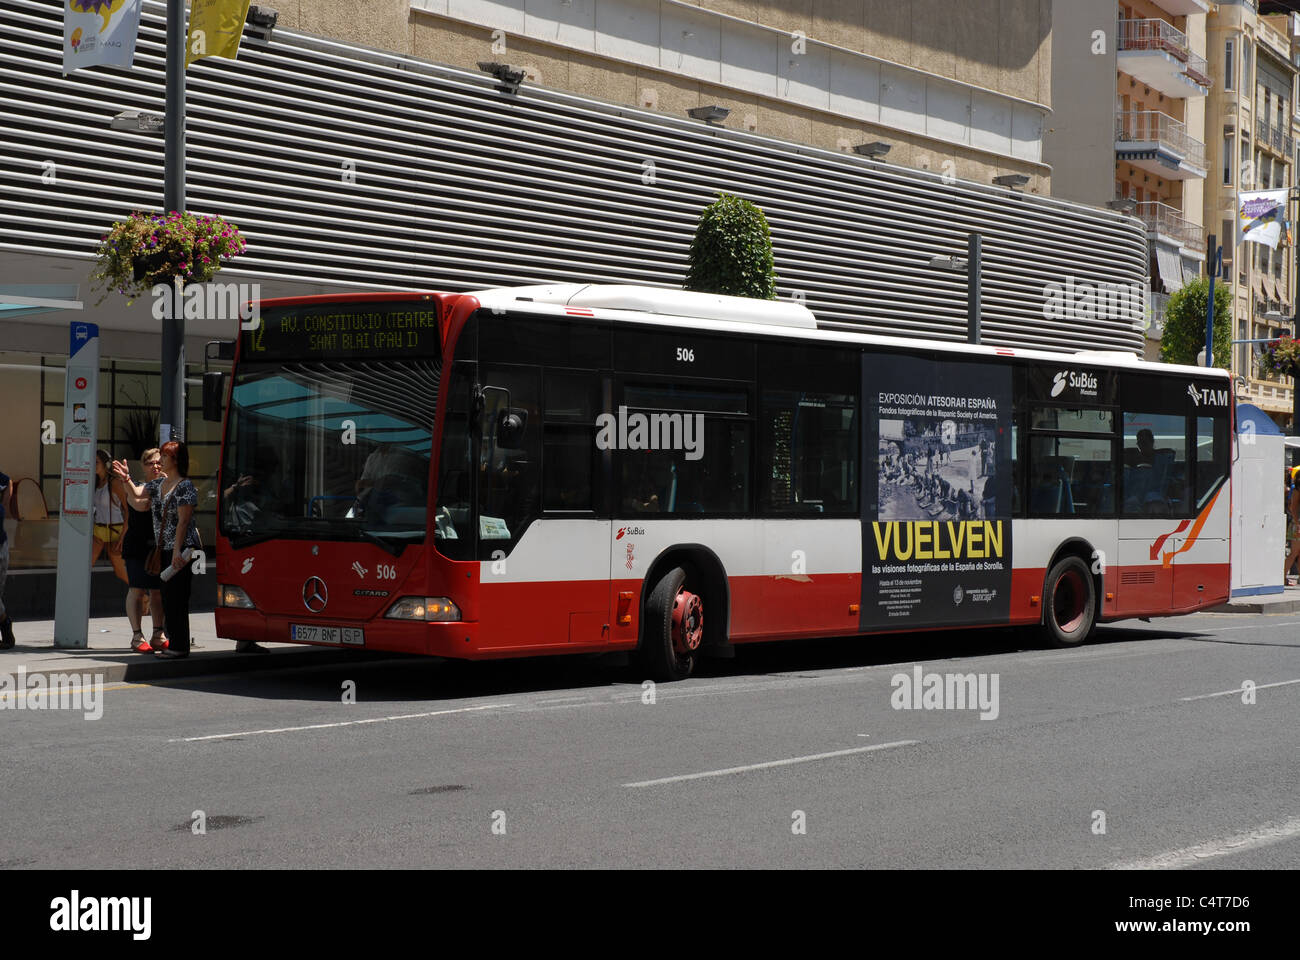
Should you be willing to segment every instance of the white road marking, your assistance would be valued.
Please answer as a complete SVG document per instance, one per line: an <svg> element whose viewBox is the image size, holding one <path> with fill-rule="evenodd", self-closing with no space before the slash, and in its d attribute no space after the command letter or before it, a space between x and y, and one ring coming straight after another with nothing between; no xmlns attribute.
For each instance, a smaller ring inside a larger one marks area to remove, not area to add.
<svg viewBox="0 0 1300 960"><path fill-rule="evenodd" d="M1149 858L1111 864L1107 869L1126 870L1178 869L1196 864L1218 857L1251 850L1292 839L1300 835L1300 818L1293 818L1281 823L1261 826L1247 833L1214 840L1194 846L1172 851Z"/></svg>
<svg viewBox="0 0 1300 960"><path fill-rule="evenodd" d="M549 704L571 702L577 702L586 701L587 697L562 697L558 698L552 698L533 701L537 704Z"/></svg>
<svg viewBox="0 0 1300 960"><path fill-rule="evenodd" d="M1259 625L1245 626L1219 628L1215 628L1213 632L1233 632L1247 630L1259 630L1264 628ZM1267 625L1267 629L1273 629L1277 627L1282 627L1296 625L1300 625L1300 621L1290 621L1276 624L1271 623ZM1242 614L1232 614L1229 616L1239 616Z"/></svg>
<svg viewBox="0 0 1300 960"><path fill-rule="evenodd" d="M890 748L917 744L920 741L907 740L882 744L760 763L723 769L624 784L628 788L643 787L733 774L796 764L881 750Z"/></svg>
<svg viewBox="0 0 1300 960"><path fill-rule="evenodd" d="M1230 690L1207 694L1180 698L1180 702L1186 702L1228 696L1243 694L1243 687L1238 687ZM1300 679L1264 684L1256 684L1254 689L1258 690L1297 684L1300 684Z"/></svg>
<svg viewBox="0 0 1300 960"><path fill-rule="evenodd" d="M246 731L194 737L168 739L168 743L206 741L258 735L315 730L414 719L511 707L515 704L494 704L472 707L451 709L411 714L371 718L358 720Z"/></svg>

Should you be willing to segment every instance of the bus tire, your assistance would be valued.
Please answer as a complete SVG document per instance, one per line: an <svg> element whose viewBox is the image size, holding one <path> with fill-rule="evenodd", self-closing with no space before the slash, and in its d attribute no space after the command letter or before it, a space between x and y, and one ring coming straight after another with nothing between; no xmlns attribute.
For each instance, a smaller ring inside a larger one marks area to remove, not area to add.
<svg viewBox="0 0 1300 960"><path fill-rule="evenodd" d="M1095 625L1096 597L1094 581L1087 565L1081 558L1072 555L1063 557L1054 565L1046 578L1043 597L1043 613L1042 636L1054 647L1071 647L1082 644L1091 634Z"/></svg>
<svg viewBox="0 0 1300 960"><path fill-rule="evenodd" d="M644 628L640 657L643 666L655 681L673 681L685 679L693 672L703 634L703 598L688 588L685 571L680 567L675 567L665 573L654 586L645 605Z"/></svg>

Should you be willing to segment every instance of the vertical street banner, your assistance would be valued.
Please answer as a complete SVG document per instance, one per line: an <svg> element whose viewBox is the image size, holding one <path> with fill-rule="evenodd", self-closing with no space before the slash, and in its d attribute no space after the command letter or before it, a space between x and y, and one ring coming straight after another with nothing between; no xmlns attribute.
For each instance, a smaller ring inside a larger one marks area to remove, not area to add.
<svg viewBox="0 0 1300 960"><path fill-rule="evenodd" d="M1275 250L1283 234L1283 225L1286 215L1288 190L1283 189L1263 191L1243 191L1239 193L1238 230L1241 242L1254 242L1264 244Z"/></svg>
<svg viewBox="0 0 1300 960"><path fill-rule="evenodd" d="M65 75L79 68L100 65L107 65L128 68L132 66L138 33L143 0L65 0L64 14L63 63L62 71Z"/></svg>
<svg viewBox="0 0 1300 960"><path fill-rule="evenodd" d="M863 448L867 453L863 490L863 558L861 630L906 630L924 627L1005 622L1009 618L1012 565L1012 388L1010 368L978 363L867 355L863 367Z"/></svg>
<svg viewBox="0 0 1300 960"><path fill-rule="evenodd" d="M55 646L62 648L86 648L88 644L88 625L91 579L90 562L93 531L93 498L95 478L99 359L99 332L97 324L74 322L71 326L64 401L62 462L56 591Z"/></svg>
<svg viewBox="0 0 1300 960"><path fill-rule="evenodd" d="M250 0L192 0L190 12L186 52L186 68L197 59L211 56L236 59Z"/></svg>

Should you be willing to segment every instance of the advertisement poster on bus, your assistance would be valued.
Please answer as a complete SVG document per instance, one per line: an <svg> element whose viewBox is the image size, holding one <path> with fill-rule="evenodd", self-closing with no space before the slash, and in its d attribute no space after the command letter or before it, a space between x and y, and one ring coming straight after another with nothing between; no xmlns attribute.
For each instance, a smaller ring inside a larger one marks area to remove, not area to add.
<svg viewBox="0 0 1300 960"><path fill-rule="evenodd" d="M866 470L863 524L862 630L882 630L1003 622L1009 618L1011 581L1012 389L1010 368L894 356L866 357L863 392L868 414L864 419L864 450L876 451L875 470Z"/></svg>

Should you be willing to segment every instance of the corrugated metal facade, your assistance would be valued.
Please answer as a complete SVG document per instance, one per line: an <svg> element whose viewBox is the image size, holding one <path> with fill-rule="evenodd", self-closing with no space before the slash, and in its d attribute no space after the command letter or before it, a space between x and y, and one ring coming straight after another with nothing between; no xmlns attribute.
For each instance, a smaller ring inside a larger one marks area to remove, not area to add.
<svg viewBox="0 0 1300 960"><path fill-rule="evenodd" d="M244 44L238 61L205 60L188 74L188 207L221 214L241 226L250 243L238 266L266 276L339 282L360 287L463 289L544 282L624 282L679 286L698 212L719 190L735 191L761 206L771 222L781 296L800 291L818 319L878 333L965 338L965 278L927 266L933 255L963 254L968 231L984 233L984 338L992 344L1142 350L1136 316L1065 321L1044 319L1044 288L1051 283L1145 284L1148 245L1138 222L1112 213L896 167L526 86L514 98L499 93L485 76L280 30L270 47ZM7 187L0 211L0 247L86 256L110 223L132 209L161 205L162 137L110 131L109 120L123 109L163 110L163 3L147 1L134 71L95 68L61 76L61 0L7 0L0 10L0 173ZM57 184L41 182L42 163L56 163Z"/></svg>

